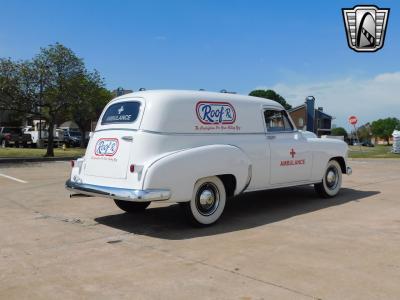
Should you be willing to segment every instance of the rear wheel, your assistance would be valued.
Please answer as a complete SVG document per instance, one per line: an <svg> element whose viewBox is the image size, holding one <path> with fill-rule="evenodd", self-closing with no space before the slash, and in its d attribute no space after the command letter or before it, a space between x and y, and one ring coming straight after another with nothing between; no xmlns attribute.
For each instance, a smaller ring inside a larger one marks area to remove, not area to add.
<svg viewBox="0 0 400 300"><path fill-rule="evenodd" d="M197 181L194 187L193 194L191 201L183 204L184 206L185 212L190 221L195 225L202 226L210 225L216 222L222 214L226 203L226 191L223 182L216 176L203 178Z"/></svg>
<svg viewBox="0 0 400 300"><path fill-rule="evenodd" d="M115 204L122 210L129 213L134 213L144 211L150 204L150 202L135 202L119 200L114 199Z"/></svg>
<svg viewBox="0 0 400 300"><path fill-rule="evenodd" d="M340 164L336 160L332 160L328 162L326 170L323 178L321 182L317 184L314 184L314 188L318 195L324 198L328 198L336 196L339 192L342 184L342 174Z"/></svg>

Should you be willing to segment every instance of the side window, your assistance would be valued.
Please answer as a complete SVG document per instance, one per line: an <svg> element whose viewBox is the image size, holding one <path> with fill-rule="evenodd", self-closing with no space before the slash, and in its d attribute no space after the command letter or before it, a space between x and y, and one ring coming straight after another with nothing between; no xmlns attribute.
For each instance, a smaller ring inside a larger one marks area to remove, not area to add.
<svg viewBox="0 0 400 300"><path fill-rule="evenodd" d="M286 111L282 110L265 110L264 112L264 116L267 129L268 132L289 131L293 131L293 127L288 118Z"/></svg>

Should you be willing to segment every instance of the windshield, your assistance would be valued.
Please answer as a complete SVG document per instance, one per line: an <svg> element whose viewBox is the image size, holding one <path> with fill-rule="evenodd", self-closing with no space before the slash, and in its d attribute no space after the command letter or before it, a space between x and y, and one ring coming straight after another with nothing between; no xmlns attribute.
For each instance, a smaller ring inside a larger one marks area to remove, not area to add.
<svg viewBox="0 0 400 300"><path fill-rule="evenodd" d="M81 135L81 133L77 131L71 131L69 132L70 136L76 137L80 137Z"/></svg>
<svg viewBox="0 0 400 300"><path fill-rule="evenodd" d="M139 112L140 106L140 102L121 102L110 105L107 110L104 114L101 123L102 125L106 124L127 123L133 123L137 119Z"/></svg>

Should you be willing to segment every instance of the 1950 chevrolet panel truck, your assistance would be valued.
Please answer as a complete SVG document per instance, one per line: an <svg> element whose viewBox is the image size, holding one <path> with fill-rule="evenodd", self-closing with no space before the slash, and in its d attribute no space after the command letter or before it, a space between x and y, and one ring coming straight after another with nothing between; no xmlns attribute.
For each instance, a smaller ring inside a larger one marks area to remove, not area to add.
<svg viewBox="0 0 400 300"><path fill-rule="evenodd" d="M221 216L227 199L243 192L309 184L314 184L316 192L323 197L333 197L340 191L343 173L351 174L351 169L346 162L348 147L343 141L317 138L313 133L298 131L287 113L279 103L261 98L224 93L216 93L201 91L160 91L135 92L114 99L106 106L91 137L85 156L74 162L70 178L66 183L66 189L79 194L111 198L123 211L132 212L143 210L153 201L179 202L193 222L203 225L213 224Z"/></svg>

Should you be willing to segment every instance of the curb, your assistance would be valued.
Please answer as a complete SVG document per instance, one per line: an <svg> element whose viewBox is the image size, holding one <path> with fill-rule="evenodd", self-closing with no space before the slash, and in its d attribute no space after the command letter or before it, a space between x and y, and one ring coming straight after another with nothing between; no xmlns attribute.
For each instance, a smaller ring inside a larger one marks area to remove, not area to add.
<svg viewBox="0 0 400 300"><path fill-rule="evenodd" d="M79 157L31 157L11 158L1 158L0 156L0 164L20 163L35 162L45 162L62 161L66 161L75 160Z"/></svg>

